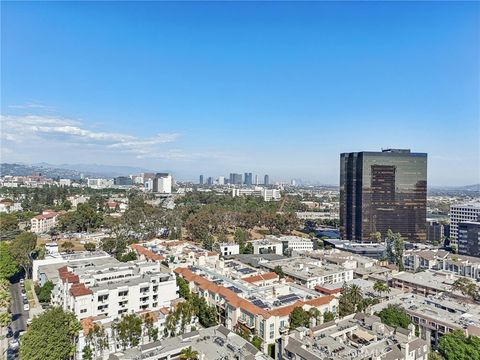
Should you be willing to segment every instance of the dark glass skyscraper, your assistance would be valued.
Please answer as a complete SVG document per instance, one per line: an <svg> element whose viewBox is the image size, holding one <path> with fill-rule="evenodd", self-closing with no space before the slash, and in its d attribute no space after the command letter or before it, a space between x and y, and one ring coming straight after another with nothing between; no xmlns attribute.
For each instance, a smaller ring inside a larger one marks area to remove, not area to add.
<svg viewBox="0 0 480 360"><path fill-rule="evenodd" d="M402 235L405 239L415 241L426 241L426 203L427 181L427 153L413 153L408 150L387 149L379 152L342 153L340 159L340 229L342 238L354 240L367 241L372 239L374 233L379 232L384 236L389 229Z"/></svg>
<svg viewBox="0 0 480 360"><path fill-rule="evenodd" d="M253 182L253 177L252 173L245 173L244 176L244 184L248 186L251 186Z"/></svg>
<svg viewBox="0 0 480 360"><path fill-rule="evenodd" d="M269 175L265 175L264 178L264 185L269 185Z"/></svg>

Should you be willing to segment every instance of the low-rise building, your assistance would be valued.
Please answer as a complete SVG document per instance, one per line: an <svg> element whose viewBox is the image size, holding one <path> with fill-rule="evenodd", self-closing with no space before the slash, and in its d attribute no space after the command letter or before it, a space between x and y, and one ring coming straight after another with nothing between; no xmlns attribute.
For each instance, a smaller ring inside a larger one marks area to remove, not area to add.
<svg viewBox="0 0 480 360"><path fill-rule="evenodd" d="M273 237L268 237L264 239L258 240L250 241L253 247L253 254L272 254L283 255L283 243L276 238L277 237L271 236Z"/></svg>
<svg viewBox="0 0 480 360"><path fill-rule="evenodd" d="M240 252L239 244L231 243L219 243L217 246L221 256L238 255Z"/></svg>
<svg viewBox="0 0 480 360"><path fill-rule="evenodd" d="M418 328L419 336L428 342L433 348L437 347L440 337L455 330L461 330L467 335L480 336L480 305L468 303L456 300L444 294L426 297L421 295L409 293L396 296L388 300L375 305L370 310L372 313L380 311L389 305L395 305L403 308L411 318L413 324Z"/></svg>
<svg viewBox="0 0 480 360"><path fill-rule="evenodd" d="M320 260L306 257L295 257L291 258L266 262L261 265L268 269L273 270L278 266L282 268L283 273L287 276L291 278L296 282L310 289L314 289L318 285L341 283L352 280L353 278L353 270L342 267L337 265L324 263Z"/></svg>
<svg viewBox="0 0 480 360"><path fill-rule="evenodd" d="M43 233L47 232L51 229L56 225L59 213L51 210L45 210L39 215L33 217L30 222L31 226L31 232L39 234L39 233Z"/></svg>
<svg viewBox="0 0 480 360"><path fill-rule="evenodd" d="M111 354L108 360L169 359L180 359L184 349L191 347L192 350L198 352L198 359L207 360L226 359L249 360L269 360L271 358L260 351L248 341L232 331L221 325L198 330L175 337L157 341Z"/></svg>
<svg viewBox="0 0 480 360"><path fill-rule="evenodd" d="M23 209L21 205L21 203L13 201L14 200L8 199L4 199L0 200L0 213L11 213L19 211L23 211Z"/></svg>
<svg viewBox="0 0 480 360"><path fill-rule="evenodd" d="M282 236L277 239L282 242L284 251L297 252L305 252L314 250L314 244L312 240L308 238L304 238L297 236Z"/></svg>
<svg viewBox="0 0 480 360"><path fill-rule="evenodd" d="M415 336L415 329L412 325L408 330L400 328L395 329L382 323L380 317L359 313L336 321L332 321L310 329L300 328L288 335L282 336L281 345L283 359L294 360L353 359L362 359L369 360L373 359L384 360L390 359L401 360L427 360L429 351L427 342Z"/></svg>

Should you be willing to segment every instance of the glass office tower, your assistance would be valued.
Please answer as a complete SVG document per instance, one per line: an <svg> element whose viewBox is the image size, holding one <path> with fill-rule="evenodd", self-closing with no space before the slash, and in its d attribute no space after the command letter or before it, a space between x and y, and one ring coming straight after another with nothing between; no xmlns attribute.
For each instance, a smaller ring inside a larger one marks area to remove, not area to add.
<svg viewBox="0 0 480 360"><path fill-rule="evenodd" d="M381 152L342 153L340 159L340 231L343 239L369 241L374 238L373 233L381 232L383 238L386 234L388 229L400 234L407 240L422 242L426 241L426 204L427 182L427 153L413 153L408 150L388 149Z"/></svg>

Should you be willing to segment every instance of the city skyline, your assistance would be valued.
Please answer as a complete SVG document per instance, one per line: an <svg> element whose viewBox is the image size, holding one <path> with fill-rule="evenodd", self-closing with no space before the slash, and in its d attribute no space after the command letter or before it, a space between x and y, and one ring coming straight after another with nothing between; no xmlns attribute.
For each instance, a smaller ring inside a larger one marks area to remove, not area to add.
<svg viewBox="0 0 480 360"><path fill-rule="evenodd" d="M300 179L327 184L339 184L339 153L361 151L379 151L383 148L408 148L429 154L428 186L479 184L479 23L479 3L306 3L293 5L286 3L204 3L200 4L128 3L2 3L2 31L1 162L126 165L174 172L178 178L198 179L198 175L215 176L245 171L279 180Z"/></svg>

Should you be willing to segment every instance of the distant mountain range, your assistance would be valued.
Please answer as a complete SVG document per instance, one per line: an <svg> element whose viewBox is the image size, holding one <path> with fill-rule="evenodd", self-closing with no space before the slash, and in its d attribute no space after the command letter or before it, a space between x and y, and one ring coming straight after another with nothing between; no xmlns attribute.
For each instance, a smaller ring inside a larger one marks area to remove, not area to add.
<svg viewBox="0 0 480 360"><path fill-rule="evenodd" d="M155 172L147 169L125 166L116 166L92 164L66 164L54 165L46 163L30 164L31 165L23 164L0 163L0 175L27 176L39 173L46 177L52 178L61 177L59 178L79 179L82 175L85 177L114 177L123 175L138 174L142 172Z"/></svg>

